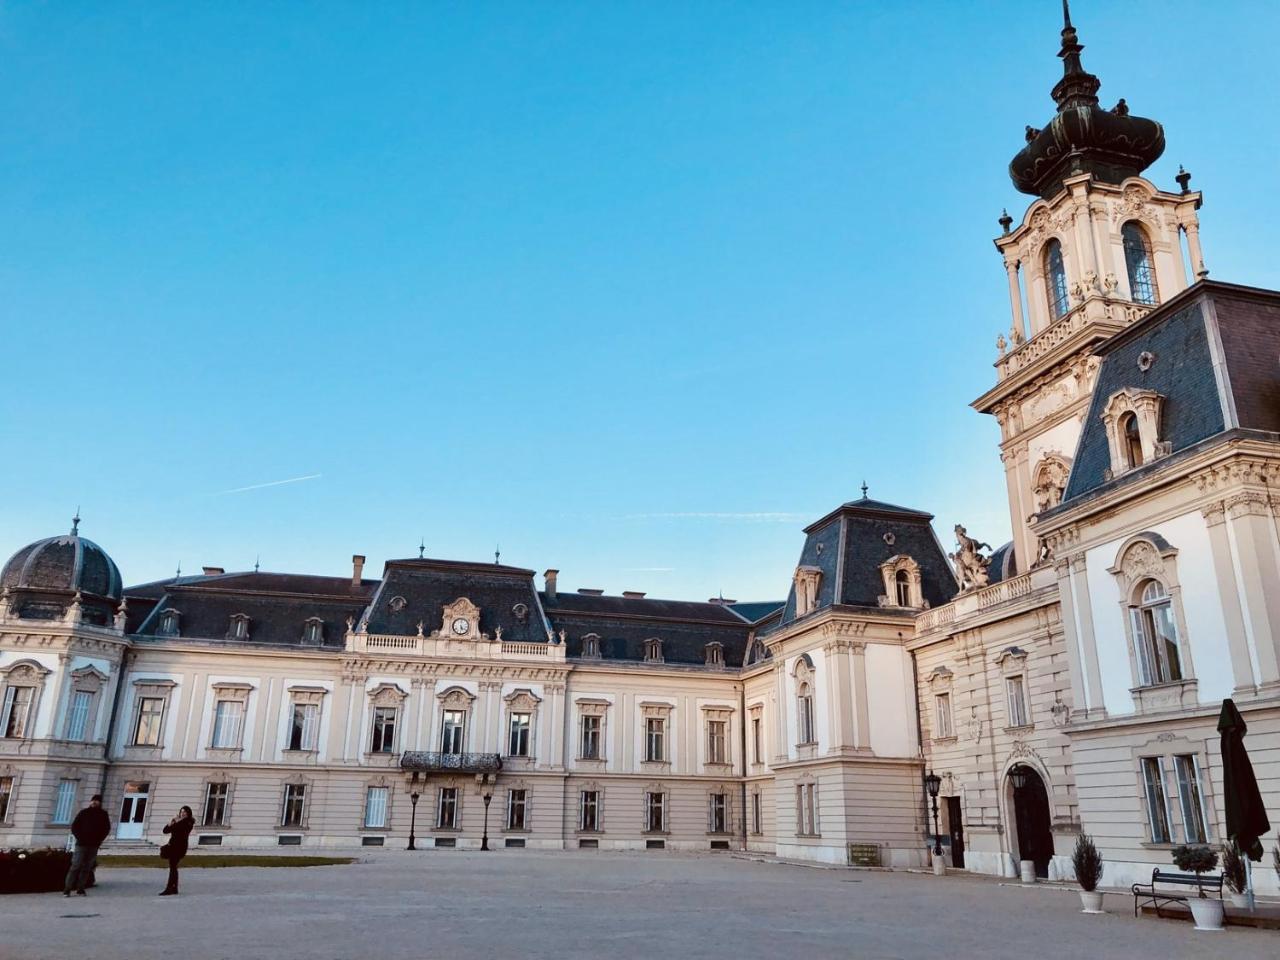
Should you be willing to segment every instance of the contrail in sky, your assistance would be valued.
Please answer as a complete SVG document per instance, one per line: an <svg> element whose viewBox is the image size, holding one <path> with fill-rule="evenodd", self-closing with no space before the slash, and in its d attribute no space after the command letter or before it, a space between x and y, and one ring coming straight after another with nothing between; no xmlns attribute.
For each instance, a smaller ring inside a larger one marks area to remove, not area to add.
<svg viewBox="0 0 1280 960"><path fill-rule="evenodd" d="M300 482L321 478L323 474L318 474L309 475L257 484L221 491L213 495L227 495Z"/></svg>

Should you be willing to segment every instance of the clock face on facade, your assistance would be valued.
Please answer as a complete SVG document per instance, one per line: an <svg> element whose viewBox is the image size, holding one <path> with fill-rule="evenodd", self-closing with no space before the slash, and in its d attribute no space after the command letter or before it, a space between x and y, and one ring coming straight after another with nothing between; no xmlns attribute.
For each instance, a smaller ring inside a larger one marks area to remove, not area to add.
<svg viewBox="0 0 1280 960"><path fill-rule="evenodd" d="M465 617L456 617L452 623L452 629L455 634L460 636L465 635L470 631L470 623Z"/></svg>

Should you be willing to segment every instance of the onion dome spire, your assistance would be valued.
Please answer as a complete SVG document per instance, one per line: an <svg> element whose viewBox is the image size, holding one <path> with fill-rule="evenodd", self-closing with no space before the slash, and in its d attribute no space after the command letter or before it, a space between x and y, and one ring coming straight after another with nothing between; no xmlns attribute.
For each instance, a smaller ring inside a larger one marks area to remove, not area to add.
<svg viewBox="0 0 1280 960"><path fill-rule="evenodd" d="M1131 116L1124 98L1112 109L1101 108L1097 94L1102 82L1082 67L1081 54L1084 47L1071 20L1068 0L1063 0L1063 23L1059 56L1063 62L1063 75L1050 92L1058 111L1045 128L1026 127L1026 145L1010 163L1010 176L1017 190L1049 199L1061 190L1064 179L1088 173L1101 182L1115 184L1141 173L1164 152L1163 127L1154 120Z"/></svg>

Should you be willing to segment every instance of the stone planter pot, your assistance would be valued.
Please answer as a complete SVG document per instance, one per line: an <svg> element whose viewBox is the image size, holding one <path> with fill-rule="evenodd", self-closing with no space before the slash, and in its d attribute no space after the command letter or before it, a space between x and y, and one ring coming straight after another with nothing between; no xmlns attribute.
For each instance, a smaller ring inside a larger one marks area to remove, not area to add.
<svg viewBox="0 0 1280 960"><path fill-rule="evenodd" d="M1101 914L1105 912L1102 908L1103 898L1104 894L1100 891L1089 891L1081 890L1080 895L1082 906L1082 912L1086 914Z"/></svg>
<svg viewBox="0 0 1280 960"><path fill-rule="evenodd" d="M1034 861L1030 860L1022 860L1020 863L1020 872L1021 882L1025 884L1035 884L1037 880Z"/></svg>
<svg viewBox="0 0 1280 960"><path fill-rule="evenodd" d="M1224 902L1218 899L1199 897L1188 897L1188 903L1195 922L1195 929L1203 931L1219 931L1223 930L1224 912Z"/></svg>
<svg viewBox="0 0 1280 960"><path fill-rule="evenodd" d="M946 871L946 866L945 857L941 855L932 855L932 869L935 876L944 876Z"/></svg>
<svg viewBox="0 0 1280 960"><path fill-rule="evenodd" d="M1246 893L1235 893L1233 892L1229 894L1230 900L1234 908L1247 911L1249 908L1249 895Z"/></svg>

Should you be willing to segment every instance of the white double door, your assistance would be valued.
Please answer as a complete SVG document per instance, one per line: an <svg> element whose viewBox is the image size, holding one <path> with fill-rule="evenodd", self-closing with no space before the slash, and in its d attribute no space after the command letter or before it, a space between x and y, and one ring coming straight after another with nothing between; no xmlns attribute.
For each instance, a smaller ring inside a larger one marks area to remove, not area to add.
<svg viewBox="0 0 1280 960"><path fill-rule="evenodd" d="M117 830L117 840L141 840L144 834L144 823L149 794L149 783L143 782L126 782Z"/></svg>

